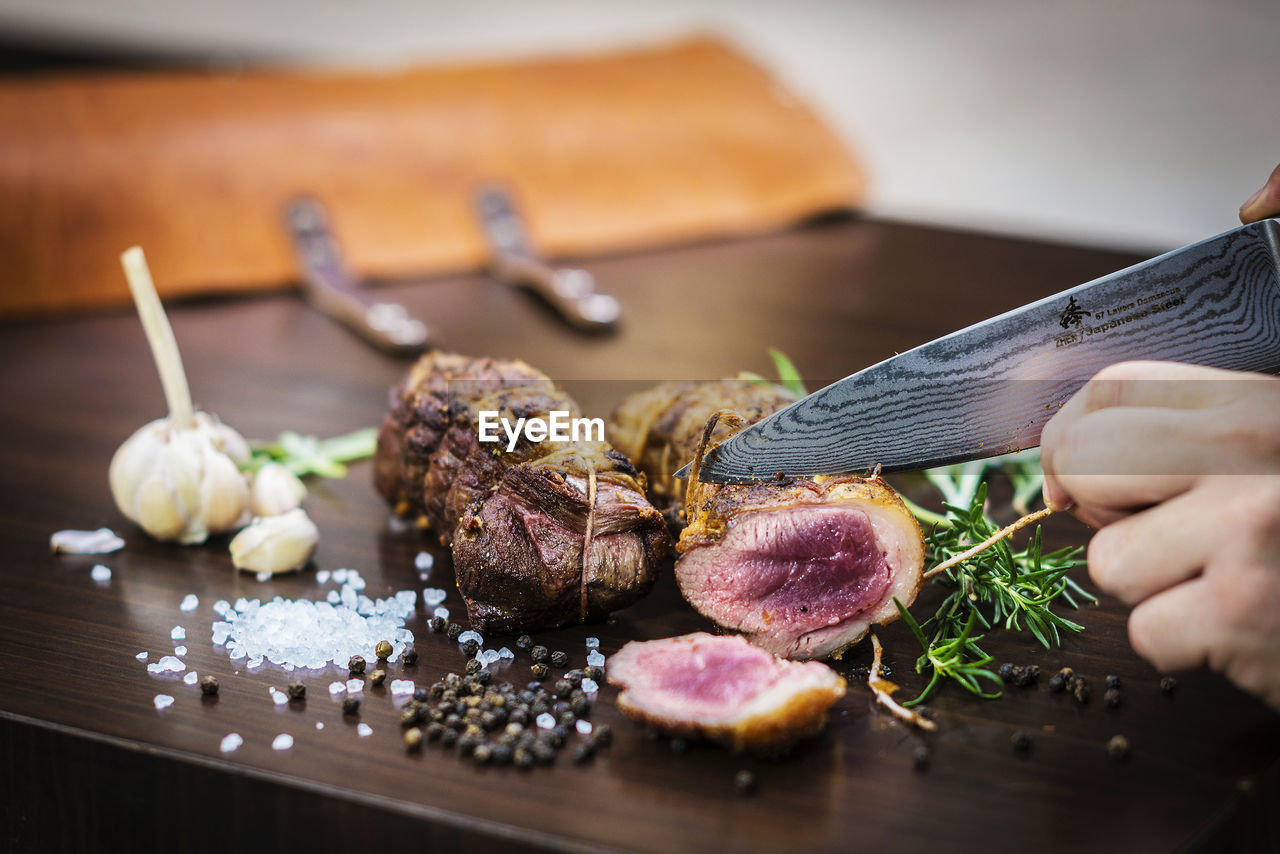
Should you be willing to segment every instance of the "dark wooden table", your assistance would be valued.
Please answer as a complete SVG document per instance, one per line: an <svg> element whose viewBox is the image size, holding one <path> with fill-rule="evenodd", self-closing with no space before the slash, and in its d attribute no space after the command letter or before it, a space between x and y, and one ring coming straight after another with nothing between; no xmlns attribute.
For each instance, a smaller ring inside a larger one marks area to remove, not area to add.
<svg viewBox="0 0 1280 854"><path fill-rule="evenodd" d="M1075 667L1100 688L1106 674L1119 674L1127 684L1124 707L1081 706L1041 685L986 702L948 688L932 703L940 724L927 770L913 770L912 754L922 737L875 710L865 685L852 681L825 734L781 761L760 761L701 746L680 755L623 719L605 688L592 719L615 726L616 744L587 765L573 765L566 754L550 769L481 768L435 746L407 756L390 696L368 689L361 718L374 732L360 738L324 688L339 671L309 677L306 705L275 708L266 689L290 679L270 665L249 672L210 643L211 605L220 597L322 597L315 568L357 567L375 596L421 586L412 559L424 547L438 558L429 584L453 588L448 557L416 532L397 532L370 484L368 465L314 488L307 507L323 532L314 568L265 583L232 572L224 537L190 549L152 543L118 515L109 498L105 471L113 450L134 429L162 412L162 397L137 319L119 314L0 326L3 413L0 430L0 743L4 744L3 849L158 849L442 845L441 851L516 849L680 851L913 850L1208 850L1276 844L1265 807L1276 800L1280 718L1213 674L1182 674L1176 695L1161 695L1158 674L1128 649L1124 608L1107 599L1074 615L1088 630L1051 652L1020 633L990 638L988 648L1001 660ZM779 345L815 380L833 378L971 322L1131 263L1137 257L873 221L848 221L760 239L698 246L593 262L590 267L626 307L626 326L614 337L573 335L527 297L475 276L384 286L433 325L442 345L462 352L522 357L563 381L589 413L605 415L626 392L658 380L770 371L764 348ZM288 294L177 305L170 312L198 401L252 438L289 428L326 435L378 423L404 363L379 355ZM604 624L540 634L582 666L584 637L598 635L607 654L629 639L659 637L707 627L681 600L669 573L650 597ZM135 653L167 654L174 624L187 627L188 666L223 682L215 703L179 681L150 676ZM124 534L128 548L103 559L49 555L51 531L102 525ZM428 631L420 615L410 621L422 659L415 669L393 666L393 675L426 684L463 664L454 644ZM917 688L912 638L899 623L882 632L898 680ZM1054 543L1085 543L1089 532L1073 520L1054 517L1047 528ZM753 798L736 796L732 778L742 768L753 768L760 786ZM1133 743L1129 762L1111 762L1105 742L1119 732ZM1021 729L1035 738L1030 755L1015 755L1009 737ZM218 742L233 730L246 738L238 752L223 756ZM834 665L845 674L869 657L861 647ZM522 653L503 678L526 682L528 661ZM275 753L269 743L280 731L294 734L294 748ZM105 586L89 579L99 559L115 572ZM157 713L151 699L161 691L177 697L173 708ZM194 614L177 608L187 592L201 599ZM464 613L455 591L445 603Z"/></svg>

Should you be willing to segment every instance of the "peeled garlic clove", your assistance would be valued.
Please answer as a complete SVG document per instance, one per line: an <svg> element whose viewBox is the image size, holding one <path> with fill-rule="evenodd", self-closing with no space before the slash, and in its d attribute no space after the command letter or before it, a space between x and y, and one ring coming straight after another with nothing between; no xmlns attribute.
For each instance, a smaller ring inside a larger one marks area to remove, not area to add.
<svg viewBox="0 0 1280 854"><path fill-rule="evenodd" d="M309 561L314 553L318 542L318 530L303 509L297 508L281 515L255 518L249 526L240 531L229 544L233 565L238 569L251 572L280 573L299 569Z"/></svg>
<svg viewBox="0 0 1280 854"><path fill-rule="evenodd" d="M300 479L286 467L277 463L266 463L255 475L250 489L249 506L254 516L274 516L286 513L298 507L307 494L307 489Z"/></svg>

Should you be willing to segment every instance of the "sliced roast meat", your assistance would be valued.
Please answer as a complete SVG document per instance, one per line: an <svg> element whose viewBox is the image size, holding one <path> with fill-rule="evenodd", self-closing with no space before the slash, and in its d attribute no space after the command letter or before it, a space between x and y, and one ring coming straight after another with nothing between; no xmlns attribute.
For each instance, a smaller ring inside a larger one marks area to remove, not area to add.
<svg viewBox="0 0 1280 854"><path fill-rule="evenodd" d="M748 643L743 637L698 633L660 640L628 643L607 661L607 679L622 689L617 704L629 716L672 734L702 736L728 745L736 750L776 752L824 728L829 707L845 694L846 682L823 663L786 661Z"/></svg>
<svg viewBox="0 0 1280 854"><path fill-rule="evenodd" d="M530 441L522 435L515 447L479 441L478 413L493 410L514 423L517 418L547 418L553 410L579 416L578 406L551 380L525 363L430 352L414 365L403 383L392 392L391 409L380 431L375 467L376 487L401 516L415 517L421 527L434 530L442 544L452 546L457 580L473 626L482 631L522 631L593 620L632 603L651 590L671 543L663 518L644 497L645 480L626 457L600 441Z"/></svg>
<svg viewBox="0 0 1280 854"><path fill-rule="evenodd" d="M653 500L672 518L671 506L681 503L680 519L685 525L677 546L676 577L683 595L700 612L722 626L739 631L769 652L792 658L825 658L863 639L870 627L897 619L894 597L910 606L920 586L925 553L921 528L894 490L877 477L821 477L735 485L674 481L671 472L740 430L793 401L784 390L737 380L705 383L669 383L631 397L614 413L609 436L634 457L653 483L668 484Z"/></svg>

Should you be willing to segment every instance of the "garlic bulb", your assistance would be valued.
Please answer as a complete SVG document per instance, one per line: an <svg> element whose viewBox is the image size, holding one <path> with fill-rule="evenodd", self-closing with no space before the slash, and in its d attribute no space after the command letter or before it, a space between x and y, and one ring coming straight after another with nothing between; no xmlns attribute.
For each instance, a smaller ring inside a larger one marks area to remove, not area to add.
<svg viewBox="0 0 1280 854"><path fill-rule="evenodd" d="M170 414L142 427L118 449L110 464L109 479L113 497L121 512L155 538L189 544L202 543L210 534L233 529L247 514L250 490L237 464L249 458L249 447L241 435L208 413L194 411L179 351L153 284L141 248L132 247L121 258L137 309L159 372Z"/></svg>
<svg viewBox="0 0 1280 854"><path fill-rule="evenodd" d="M254 476L249 492L249 506L253 516L273 516L282 514L298 508L307 494L307 489L300 479L291 471L279 463L271 462L262 466Z"/></svg>
<svg viewBox="0 0 1280 854"><path fill-rule="evenodd" d="M250 525L239 532L229 544L233 565L239 569L252 572L280 573L299 569L309 561L314 553L318 542L318 529L303 509L298 508L280 515L255 518Z"/></svg>
<svg viewBox="0 0 1280 854"><path fill-rule="evenodd" d="M250 458L249 446L240 434L205 412L193 412L191 427L176 428L171 418L156 419L138 430L118 449L110 464L109 481L115 502L122 513L156 539L191 544L203 543L209 534L229 531L245 521L249 504L249 487L238 465Z"/></svg>

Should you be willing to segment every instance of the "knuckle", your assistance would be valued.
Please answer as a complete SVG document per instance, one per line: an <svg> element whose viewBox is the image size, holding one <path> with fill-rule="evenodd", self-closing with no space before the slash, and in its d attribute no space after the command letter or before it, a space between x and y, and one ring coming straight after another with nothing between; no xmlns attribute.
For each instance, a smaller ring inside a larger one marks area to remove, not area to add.
<svg viewBox="0 0 1280 854"><path fill-rule="evenodd" d="M1160 641L1158 629L1149 609L1138 607L1131 614L1127 626L1130 643L1135 652L1158 669L1169 669L1170 662L1162 652L1164 646Z"/></svg>
<svg viewBox="0 0 1280 854"><path fill-rule="evenodd" d="M1087 546L1086 557L1088 572L1091 578L1103 591L1114 595L1118 582L1116 568L1118 563L1114 535L1104 528L1093 535Z"/></svg>

